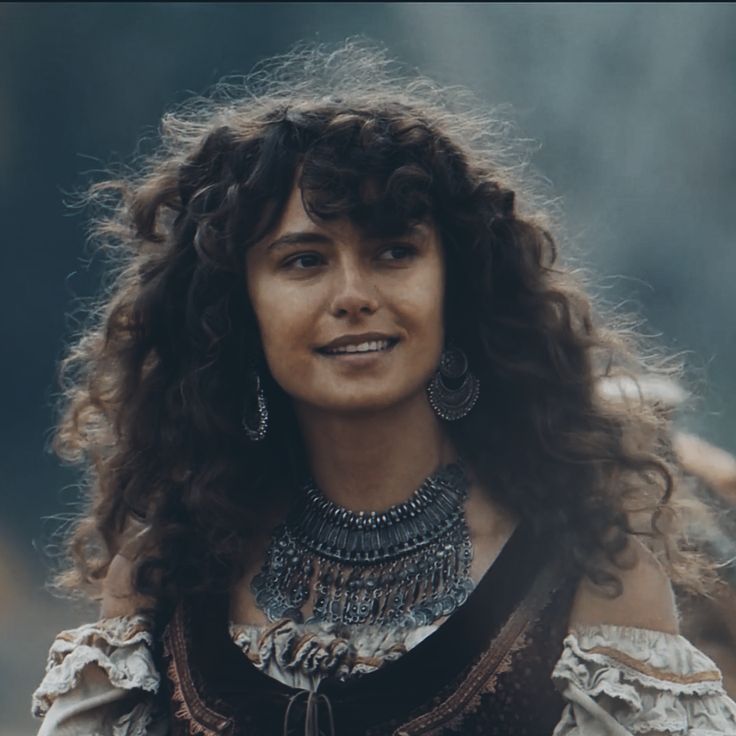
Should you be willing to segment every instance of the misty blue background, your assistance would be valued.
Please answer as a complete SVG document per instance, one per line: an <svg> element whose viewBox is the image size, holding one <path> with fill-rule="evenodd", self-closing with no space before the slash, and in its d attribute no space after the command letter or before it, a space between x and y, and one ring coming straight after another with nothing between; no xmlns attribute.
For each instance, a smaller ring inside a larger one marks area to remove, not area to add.
<svg viewBox="0 0 736 736"><path fill-rule="evenodd" d="M734 310L736 206L736 7L732 4L500 4L428 3L134 4L0 4L0 180L2 287L0 291L2 446L0 461L3 505L0 514L0 670L0 736L36 733L28 714L30 693L41 675L47 648L57 628L79 624L91 612L53 601L42 589L48 558L43 552L57 523L43 518L71 511L76 476L45 451L51 424L55 366L71 328L66 317L77 299L94 295L99 283L98 261L83 265L85 220L64 207L65 193L82 187L108 162L131 158L142 135L152 135L167 107L207 88L224 75L245 73L261 58L286 51L297 40L336 42L358 33L385 44L392 55L444 83L466 85L490 105L508 105L520 135L530 138L535 169L562 203L566 227L576 259L595 273L604 299L640 313L646 330L668 351L684 351L703 396L685 425L723 447L736 452L736 322Z"/></svg>

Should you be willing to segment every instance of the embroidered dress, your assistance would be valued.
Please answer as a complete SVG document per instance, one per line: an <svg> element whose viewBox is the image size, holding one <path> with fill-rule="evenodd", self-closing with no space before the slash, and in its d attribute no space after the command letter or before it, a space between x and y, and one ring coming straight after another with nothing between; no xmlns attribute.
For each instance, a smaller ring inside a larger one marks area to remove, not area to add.
<svg viewBox="0 0 736 736"><path fill-rule="evenodd" d="M566 623L574 585L554 564L542 564L549 547L520 527L464 604L440 627L386 636L367 630L346 632L282 621L260 629L228 623L226 600L187 600L177 610L164 635L165 655L161 663L153 656L143 617L115 619L61 634L52 647L47 674L34 696L35 713L46 716L40 735L103 734L126 736L174 734L298 734L311 733L377 736L411 734L553 734L557 736L602 736L608 734L736 735L736 705L724 694L716 665L680 636L623 627L592 626L567 634ZM89 694L87 662L96 662L108 678L98 678Z"/></svg>
<svg viewBox="0 0 736 736"><path fill-rule="evenodd" d="M445 623L403 655L367 673L354 672L349 678L329 676L330 665L317 681L314 698L300 696L300 691L266 675L233 644L227 625L227 601L194 600L180 606L164 636L167 681L170 686L172 734L225 732L263 736L294 728L296 733L313 717L334 721L334 734L380 736L401 732L407 734L445 734L458 729L465 734L506 734L511 726L517 734L552 733L566 704L549 678L555 663L561 655L570 605L577 581L565 580L555 564L541 564L549 547L523 527L518 528L467 600Z"/></svg>

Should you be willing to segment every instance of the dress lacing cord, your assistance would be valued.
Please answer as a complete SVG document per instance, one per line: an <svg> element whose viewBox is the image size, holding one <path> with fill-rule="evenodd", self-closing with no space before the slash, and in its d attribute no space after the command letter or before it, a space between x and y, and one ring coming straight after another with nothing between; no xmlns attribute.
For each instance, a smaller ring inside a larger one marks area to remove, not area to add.
<svg viewBox="0 0 736 736"><path fill-rule="evenodd" d="M321 732L319 728L319 715L320 705L323 701L326 707L329 720L329 730L325 736L335 736L334 722L331 704L328 698L325 694L320 694L307 690L301 690L290 698L287 706L284 721L283 736L288 736L290 710L299 698L306 695L306 710L304 720L304 736L321 736Z"/></svg>

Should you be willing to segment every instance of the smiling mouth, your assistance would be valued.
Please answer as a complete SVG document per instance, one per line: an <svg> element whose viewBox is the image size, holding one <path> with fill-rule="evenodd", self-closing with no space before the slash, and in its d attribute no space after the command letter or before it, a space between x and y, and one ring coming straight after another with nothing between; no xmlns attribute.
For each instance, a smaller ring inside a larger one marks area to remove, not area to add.
<svg viewBox="0 0 736 736"><path fill-rule="evenodd" d="M397 338L390 338L385 340L369 341L354 345L349 345L331 349L325 348L319 348L317 352L330 357L353 356L386 352L392 349L399 341Z"/></svg>

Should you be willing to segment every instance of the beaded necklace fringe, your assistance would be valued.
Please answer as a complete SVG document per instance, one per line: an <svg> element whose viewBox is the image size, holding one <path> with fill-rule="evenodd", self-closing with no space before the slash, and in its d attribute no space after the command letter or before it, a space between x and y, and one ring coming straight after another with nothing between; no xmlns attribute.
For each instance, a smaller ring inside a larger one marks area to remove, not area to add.
<svg viewBox="0 0 736 736"><path fill-rule="evenodd" d="M301 622L305 621L304 609L312 597L312 612L305 622L328 621L349 625L370 624L413 627L430 624L451 613L464 603L474 586L469 574L473 552L463 508L468 495L468 483L461 460L444 467L426 479L407 501L382 512L353 512L325 498L311 480L306 483L303 499L275 530L263 567L250 584L257 603L272 622L285 617Z"/></svg>

